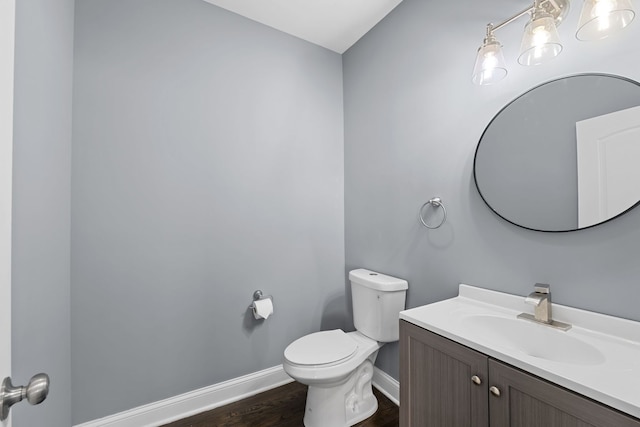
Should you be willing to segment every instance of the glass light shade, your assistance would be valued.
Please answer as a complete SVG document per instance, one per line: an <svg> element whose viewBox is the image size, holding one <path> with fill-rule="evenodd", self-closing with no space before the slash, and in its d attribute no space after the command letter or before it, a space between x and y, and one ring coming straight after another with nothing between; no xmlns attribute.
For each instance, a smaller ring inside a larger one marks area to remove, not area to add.
<svg viewBox="0 0 640 427"><path fill-rule="evenodd" d="M630 0L585 0L581 14L576 35L577 39L584 41L598 40L606 37L624 28L634 19L635 14Z"/></svg>
<svg viewBox="0 0 640 427"><path fill-rule="evenodd" d="M537 65L555 57L562 51L562 45L557 30L554 18L550 15L546 14L533 17L529 23L525 26L525 30L518 59L519 64L527 66Z"/></svg>
<svg viewBox="0 0 640 427"><path fill-rule="evenodd" d="M472 77L473 83L480 85L486 85L495 83L503 79L507 74L505 62L500 43L494 39L493 40L485 41L478 51Z"/></svg>

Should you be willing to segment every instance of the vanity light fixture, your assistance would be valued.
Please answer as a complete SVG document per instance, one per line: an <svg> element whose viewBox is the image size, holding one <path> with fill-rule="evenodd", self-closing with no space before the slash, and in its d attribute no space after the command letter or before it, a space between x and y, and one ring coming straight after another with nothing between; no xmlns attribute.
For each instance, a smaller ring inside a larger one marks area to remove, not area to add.
<svg viewBox="0 0 640 427"><path fill-rule="evenodd" d="M631 23L634 18L635 14L630 0L585 0L581 14L576 35L579 40L590 41L606 38L613 33L624 28Z"/></svg>
<svg viewBox="0 0 640 427"><path fill-rule="evenodd" d="M520 54L518 58L518 63L527 66L540 64L557 56L562 50L562 46L556 25L554 16L540 7L535 5L531 19L526 25L521 45Z"/></svg>
<svg viewBox="0 0 640 427"><path fill-rule="evenodd" d="M502 51L502 47L493 34L493 29L490 23L487 28L487 34L482 45L478 50L476 61L473 74L473 82L480 85L485 85L494 83L503 79L507 74L507 69Z"/></svg>
<svg viewBox="0 0 640 427"><path fill-rule="evenodd" d="M491 23L487 25L486 36L478 50L472 77L474 84L483 85L495 83L507 76L507 70L502 52L502 45L497 41L494 32L526 15L530 15L530 19L525 28L518 59L518 63L527 66L541 64L557 56L563 49L557 29L569 12L570 0L534 0L533 4L520 12L496 25ZM635 14L630 0L585 0L576 34L578 40L596 40L604 38L630 24Z"/></svg>

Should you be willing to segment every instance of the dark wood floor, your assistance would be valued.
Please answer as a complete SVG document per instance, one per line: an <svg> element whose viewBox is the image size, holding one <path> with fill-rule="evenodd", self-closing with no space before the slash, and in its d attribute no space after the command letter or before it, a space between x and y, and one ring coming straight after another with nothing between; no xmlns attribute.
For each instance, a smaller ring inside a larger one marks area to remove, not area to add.
<svg viewBox="0 0 640 427"><path fill-rule="evenodd" d="M305 409L306 386L294 382L289 384L225 406L191 417L168 424L163 427L240 427L244 426L259 427L301 427ZM378 410L373 416L358 424L359 427L398 427L399 411L397 406L374 388L374 393L378 400L379 405Z"/></svg>

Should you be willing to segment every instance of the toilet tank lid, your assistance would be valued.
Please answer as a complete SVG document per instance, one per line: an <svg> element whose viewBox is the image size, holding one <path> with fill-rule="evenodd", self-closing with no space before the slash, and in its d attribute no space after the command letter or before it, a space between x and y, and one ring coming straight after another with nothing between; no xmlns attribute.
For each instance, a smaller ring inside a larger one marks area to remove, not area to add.
<svg viewBox="0 0 640 427"><path fill-rule="evenodd" d="M351 271L349 274L350 281L375 290L384 291L399 291L408 289L408 282L405 280L386 275L365 269L357 269Z"/></svg>

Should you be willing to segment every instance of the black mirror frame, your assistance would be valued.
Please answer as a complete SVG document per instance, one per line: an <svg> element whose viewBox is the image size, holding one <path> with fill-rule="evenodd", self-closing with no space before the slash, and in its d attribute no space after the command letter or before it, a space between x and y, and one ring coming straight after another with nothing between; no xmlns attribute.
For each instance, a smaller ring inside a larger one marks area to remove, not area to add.
<svg viewBox="0 0 640 427"><path fill-rule="evenodd" d="M499 115L506 109L522 97L543 86L572 77L591 76L610 77L626 81L640 87L640 82L622 76L604 73L579 73L565 76L550 80L533 87L514 98L498 111L487 125L484 130L479 140L474 153L473 172L474 184L480 196L487 207L494 213L503 220L520 228L533 231L549 233L565 233L586 230L609 222L625 214L640 205L640 200L627 209L612 217L604 221L585 227L563 230L542 230L525 226L517 223L507 218L502 215L488 203L479 186L476 174L476 164L478 156L478 151L486 132Z"/></svg>

